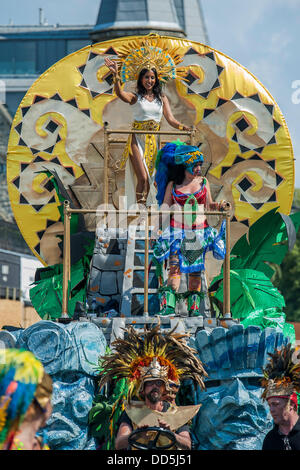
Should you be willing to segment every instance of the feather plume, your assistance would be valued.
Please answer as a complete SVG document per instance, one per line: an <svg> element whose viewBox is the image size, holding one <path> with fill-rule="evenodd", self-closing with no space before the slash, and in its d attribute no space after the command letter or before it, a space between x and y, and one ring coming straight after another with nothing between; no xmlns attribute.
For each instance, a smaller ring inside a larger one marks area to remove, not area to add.
<svg viewBox="0 0 300 470"><path fill-rule="evenodd" d="M300 392L300 363L294 363L293 358L295 350L290 343L280 350L277 350L273 353L268 353L270 360L263 371L264 375L264 379L262 381L262 385L264 389L262 396L264 399L273 394L278 396L283 395L289 395L294 392ZM299 359L299 354L296 358Z"/></svg>
<svg viewBox="0 0 300 470"><path fill-rule="evenodd" d="M9 432L13 429L15 425L21 422L34 396L35 391L38 384L42 379L43 375L43 365L34 356L31 352L17 349L7 349L5 352L5 359L4 363L0 364L0 450L4 444Z"/></svg>

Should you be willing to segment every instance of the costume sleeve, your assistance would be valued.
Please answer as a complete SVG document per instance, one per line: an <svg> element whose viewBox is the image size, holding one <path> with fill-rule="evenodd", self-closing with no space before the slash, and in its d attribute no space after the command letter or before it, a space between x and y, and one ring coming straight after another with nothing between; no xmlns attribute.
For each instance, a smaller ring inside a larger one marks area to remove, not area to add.
<svg viewBox="0 0 300 470"><path fill-rule="evenodd" d="M264 439L262 447L262 450L276 450L277 447L278 449L278 450L282 447L280 446L281 442L277 442L278 440L274 434L273 430L272 430L268 432Z"/></svg>
<svg viewBox="0 0 300 470"><path fill-rule="evenodd" d="M190 432L190 427L186 424L182 426L177 429L175 433L178 434L180 434L182 432Z"/></svg>

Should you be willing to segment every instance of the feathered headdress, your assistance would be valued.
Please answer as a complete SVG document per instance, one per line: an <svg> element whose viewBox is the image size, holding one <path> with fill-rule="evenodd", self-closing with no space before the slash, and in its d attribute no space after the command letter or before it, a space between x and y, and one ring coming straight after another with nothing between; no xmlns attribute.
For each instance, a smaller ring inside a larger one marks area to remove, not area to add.
<svg viewBox="0 0 300 470"><path fill-rule="evenodd" d="M300 392L300 363L293 363L293 355L295 351L289 342L289 344L280 350L276 350L273 354L269 352L270 360L264 370L263 368L264 378L262 381L262 386L264 389L262 396L263 399L267 399L274 396L281 397L290 397L297 392Z"/></svg>
<svg viewBox="0 0 300 470"><path fill-rule="evenodd" d="M164 381L168 390L168 382L179 384L182 379L190 378L203 389L204 387L203 377L207 375L201 362L196 355L197 351L189 347L184 339L189 335L174 333L174 330L164 334L160 331L160 323L150 330L146 330L142 333L136 332L132 326L124 330L126 333L126 339L117 339L113 344L114 352L104 357L101 363L102 372L100 382L100 388L107 383L114 379L118 380L122 378L126 378L128 383L128 390L127 397L128 403L133 396L139 396L145 381L150 380L159 379Z"/></svg>
<svg viewBox="0 0 300 470"><path fill-rule="evenodd" d="M166 144L157 154L155 166L156 166L156 170L155 181L157 189L157 193L156 197L158 201L159 205L161 205L163 201L166 188L168 181L168 177L169 167L182 164L187 167L192 166L198 163L203 163L204 158L202 153L198 147L185 144L179 140Z"/></svg>
<svg viewBox="0 0 300 470"><path fill-rule="evenodd" d="M28 408L34 397L38 383L41 383L44 375L44 370L41 362L37 360L31 352L19 349L3 349L0 355L1 360L0 363L0 450L2 447L9 435L14 433L22 421Z"/></svg>
<svg viewBox="0 0 300 470"><path fill-rule="evenodd" d="M121 47L118 51L119 60L117 60L119 72L123 83L130 81L137 80L141 70L155 68L159 80L163 82L173 79L178 79L183 80L187 73L187 69L183 67L177 67L183 58L178 52L178 47L170 48L170 43L156 34L150 34L147 37L129 42L128 45Z"/></svg>

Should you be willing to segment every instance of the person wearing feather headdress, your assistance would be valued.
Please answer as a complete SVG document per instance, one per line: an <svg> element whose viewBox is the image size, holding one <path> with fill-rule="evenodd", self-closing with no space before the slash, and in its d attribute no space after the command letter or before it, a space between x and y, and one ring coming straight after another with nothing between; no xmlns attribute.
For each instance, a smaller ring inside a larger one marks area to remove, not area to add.
<svg viewBox="0 0 300 470"><path fill-rule="evenodd" d="M52 411L51 403L52 387L52 380L50 376L46 374L41 363L31 352L17 349L5 349L0 351L1 358L0 365L0 450L34 450L36 447L36 434L38 430L44 426ZM39 447L46 450L43 444Z"/></svg>
<svg viewBox="0 0 300 470"><path fill-rule="evenodd" d="M155 136L150 132L160 130L160 122L163 116L172 127L181 130L192 130L187 126L183 125L173 116L167 96L162 93L161 83L174 79L182 79L186 72L176 66L182 59L178 54L176 49L165 48L163 39L156 35L151 35L139 42L133 42L118 52L119 58L118 62L105 57L105 63L113 75L115 93L123 101L132 107L134 120L132 126L132 130L149 130L149 134L130 134L122 156L120 168L125 167L125 191L128 207L136 203L151 205L155 203L155 188L153 184L153 177L155 166L155 158L157 151L157 144ZM137 93L124 91L121 85L129 81L136 81L137 87ZM136 200L133 198L136 193Z"/></svg>
<svg viewBox="0 0 300 470"><path fill-rule="evenodd" d="M293 357L295 350L289 344L280 350L276 350L272 355L269 352L270 360L263 372L265 377L262 381L262 386L264 390L261 397L268 402L270 412L274 422L274 427L265 437L262 450L300 450L300 420L298 412L298 404L297 393L300 392L300 362L294 362ZM299 361L299 354L297 358Z"/></svg>
<svg viewBox="0 0 300 470"><path fill-rule="evenodd" d="M205 270L205 254L211 250L215 259L225 259L225 221L223 221L219 232L215 229L209 226L206 218L203 213L204 209L215 210L223 210L229 208L230 204L225 201L213 203L208 180L200 173L204 158L198 147L187 145L179 141L166 144L158 153L156 164L157 169L155 179L157 190L157 200L162 209L168 210L173 209L178 213L170 218L170 225L166 227L162 234L154 244L153 249L153 260L159 268L165 260L169 259L169 271L167 286L160 286L160 315L175 315L176 295L180 285L181 273L187 273L189 278L188 282L187 303L190 316L198 316L201 298L201 272ZM184 214L185 211L194 212L191 214ZM163 281L159 275L161 285Z"/></svg>
<svg viewBox="0 0 300 470"><path fill-rule="evenodd" d="M191 438L187 424L199 410L200 405L176 406L170 393L175 389L171 386L175 383L178 388L182 379L188 378L192 379L195 385L199 385L203 390L204 386L203 379L207 374L194 349L190 348L185 340L188 335L177 334L172 331L163 334L160 330L160 322L158 325L141 333L136 332L132 326L125 330L124 339L117 339L113 344L113 352L102 359L101 364L100 388L113 380L118 381L126 377L128 389L123 412L119 420L119 426L115 440L115 449L126 449L131 446L140 449L191 449Z"/></svg>

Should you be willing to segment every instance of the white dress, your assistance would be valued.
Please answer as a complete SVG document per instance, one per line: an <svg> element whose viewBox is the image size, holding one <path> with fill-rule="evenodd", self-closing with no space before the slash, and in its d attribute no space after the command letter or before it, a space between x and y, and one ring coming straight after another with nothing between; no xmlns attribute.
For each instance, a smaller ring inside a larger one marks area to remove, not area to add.
<svg viewBox="0 0 300 470"><path fill-rule="evenodd" d="M136 95L138 96L136 103L132 105L133 112L133 116L134 120L138 121L142 121L153 120L160 124L163 113L163 104L157 99L155 99L151 102L145 98L140 95Z"/></svg>
<svg viewBox="0 0 300 470"><path fill-rule="evenodd" d="M163 112L163 104L158 99L154 99L151 103L140 95L138 95L136 103L132 105L134 121L140 122L151 121L155 121L155 123L159 124L162 118ZM131 163L130 158L128 158L126 162L125 173L125 196L127 196L127 208L135 204L136 204L136 191L137 179ZM145 139L146 135L142 134L135 134L136 139L139 151L142 157L144 166L148 176L150 188L146 203L147 206L157 204L156 195L156 190L153 183L154 179L154 174L150 174L144 155L145 151Z"/></svg>

